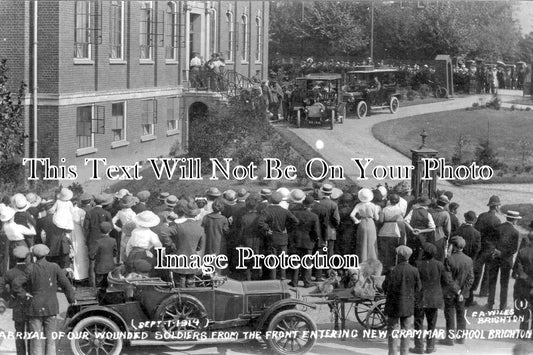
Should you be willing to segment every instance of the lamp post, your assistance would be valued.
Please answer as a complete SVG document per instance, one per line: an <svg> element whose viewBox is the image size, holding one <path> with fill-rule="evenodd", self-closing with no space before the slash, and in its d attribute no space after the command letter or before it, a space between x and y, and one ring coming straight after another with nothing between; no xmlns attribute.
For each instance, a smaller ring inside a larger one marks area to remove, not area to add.
<svg viewBox="0 0 533 355"><path fill-rule="evenodd" d="M371 5L370 9L371 15L371 27L370 46L370 58L372 65L374 62L374 2L375 1L371 0Z"/></svg>

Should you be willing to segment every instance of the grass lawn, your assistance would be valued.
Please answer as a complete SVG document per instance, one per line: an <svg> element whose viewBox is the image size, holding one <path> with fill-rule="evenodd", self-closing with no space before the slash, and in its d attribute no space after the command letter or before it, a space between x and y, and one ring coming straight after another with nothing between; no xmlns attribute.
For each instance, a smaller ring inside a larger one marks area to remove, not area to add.
<svg viewBox="0 0 533 355"><path fill-rule="evenodd" d="M388 121L379 123L373 127L373 134L377 139L407 156L411 156L410 150L419 147L421 143L420 133L425 129L428 136L426 140L426 146L437 150L440 156L450 160L456 148L458 139L462 135L468 140L468 144L463 148L463 161L474 161L474 153L479 141L489 138L495 149L499 160L507 165L506 169L496 172L491 182L533 182L533 177L530 173L533 165L533 111L520 111L481 109L472 111L462 110L435 113ZM521 148L520 140L528 142L525 150ZM523 151L526 155L523 163L522 158Z"/></svg>

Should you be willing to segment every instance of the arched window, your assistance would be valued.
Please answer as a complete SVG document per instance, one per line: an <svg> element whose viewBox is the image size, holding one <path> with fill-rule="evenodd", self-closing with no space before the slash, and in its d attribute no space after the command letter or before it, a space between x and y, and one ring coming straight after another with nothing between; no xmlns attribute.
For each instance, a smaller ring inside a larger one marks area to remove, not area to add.
<svg viewBox="0 0 533 355"><path fill-rule="evenodd" d="M177 60L178 38L178 17L177 4L172 1L167 2L166 15L166 22L167 26L166 33L165 58L169 60Z"/></svg>
<svg viewBox="0 0 533 355"><path fill-rule="evenodd" d="M263 36L262 25L262 20L260 16L257 16L255 20L256 24L256 42L255 61L257 62L261 62L262 60L263 39L262 34Z"/></svg>
<svg viewBox="0 0 533 355"><path fill-rule="evenodd" d="M243 14L241 20L242 18L242 48L241 55L243 63L248 61L249 43L248 16L245 14Z"/></svg>
<svg viewBox="0 0 533 355"><path fill-rule="evenodd" d="M218 38L217 17L217 13L215 9L211 9L209 13L209 39L210 53L217 53L218 51Z"/></svg>
<svg viewBox="0 0 533 355"><path fill-rule="evenodd" d="M233 13L229 10L226 14L228 25L228 61L233 61L234 59L235 35L235 28L234 24Z"/></svg>

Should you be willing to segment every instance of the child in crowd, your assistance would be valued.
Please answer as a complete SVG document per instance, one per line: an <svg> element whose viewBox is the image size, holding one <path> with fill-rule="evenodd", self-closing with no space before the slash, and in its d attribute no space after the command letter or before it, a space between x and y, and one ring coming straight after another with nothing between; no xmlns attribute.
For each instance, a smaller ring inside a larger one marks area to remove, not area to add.
<svg viewBox="0 0 533 355"><path fill-rule="evenodd" d="M112 224L108 222L101 222L100 225L101 238L97 240L95 248L91 251L90 258L94 263L94 271L96 283L96 286L100 288L107 288L107 274L115 269L115 258L117 255L117 248L116 241L109 234L113 228Z"/></svg>

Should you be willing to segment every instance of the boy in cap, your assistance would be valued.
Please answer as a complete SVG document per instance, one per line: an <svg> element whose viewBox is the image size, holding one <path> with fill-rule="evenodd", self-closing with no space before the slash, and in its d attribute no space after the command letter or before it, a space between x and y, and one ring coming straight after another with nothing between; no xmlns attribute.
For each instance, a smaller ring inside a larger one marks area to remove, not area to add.
<svg viewBox="0 0 533 355"><path fill-rule="evenodd" d="M101 222L100 227L101 237L96 242L95 248L91 252L89 256L91 261L91 265L94 265L94 270L96 286L100 288L107 288L107 274L113 270L115 266L115 260L118 251L115 239L111 238L109 234L113 228L112 224L109 222Z"/></svg>
<svg viewBox="0 0 533 355"><path fill-rule="evenodd" d="M421 289L421 282L418 270L407 262L412 254L412 249L406 246L402 245L396 248L398 259L398 263L386 277L382 287L386 294L385 313L387 317L388 345L389 355L393 355L397 354L398 341L397 337L393 337L393 331L400 329L408 330L412 328L413 324L414 306L415 295L419 293ZM409 337L401 336L400 354L407 354L409 347Z"/></svg>
<svg viewBox="0 0 533 355"><path fill-rule="evenodd" d="M462 252L466 244L465 240L459 236L453 236L452 241L453 248L452 254L447 257L445 264L449 277L449 283L444 292L444 300L445 306L444 311L446 322L446 338L439 341L440 344L450 346L454 345L454 340L450 337L451 331L462 330L466 330L466 320L464 316L465 310L465 299L469 297L470 292L474 277L473 272L473 260ZM460 344L464 344L464 338L456 337L455 341Z"/></svg>
<svg viewBox="0 0 533 355"><path fill-rule="evenodd" d="M61 288L67 297L69 304L75 304L75 296L74 291L65 273L57 264L48 262L45 258L48 254L49 250L47 246L42 244L37 244L32 249L33 254L36 258L35 263L28 265L25 272L27 283L27 290L32 296L27 312L29 320L30 328L32 332L43 333L46 339L46 344L42 338L31 339L32 354L56 354L55 334L56 330L56 317L59 312L59 303L57 298L58 284Z"/></svg>
<svg viewBox="0 0 533 355"><path fill-rule="evenodd" d="M28 305L28 301L31 296L26 291L26 277L25 273L28 256L30 252L26 246L18 246L13 250L13 254L16 260L16 265L6 272L3 279L0 278L0 290L4 290L4 299L8 301L8 305L12 310L12 317L16 332L24 332L29 331L29 326L26 311ZM17 355L26 355L26 340L22 337L17 337L15 341L16 347Z"/></svg>
<svg viewBox="0 0 533 355"><path fill-rule="evenodd" d="M489 262L489 294L487 303L487 307L490 311L493 306L494 302L498 272L500 272L500 310L506 310L507 304L508 284L513 262L513 256L517 251L519 239L519 233L515 226L521 217L517 211L507 211L506 215L506 221L495 228L494 238L489 241L489 246L492 250L492 256Z"/></svg>
<svg viewBox="0 0 533 355"><path fill-rule="evenodd" d="M481 248L481 234L474 227L476 220L476 215L474 211L469 211L464 214L464 218L465 222L457 229L455 235L463 237L465 240L466 244L463 251L465 254L471 258L474 264L474 280L476 273L476 260L478 259ZM465 305L466 307L478 305L473 299L473 293L474 289L473 287L467 300L466 298Z"/></svg>

